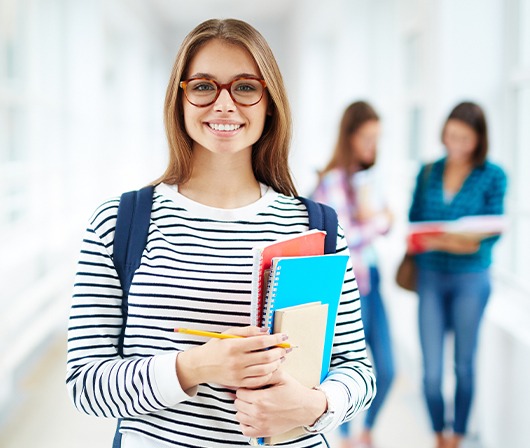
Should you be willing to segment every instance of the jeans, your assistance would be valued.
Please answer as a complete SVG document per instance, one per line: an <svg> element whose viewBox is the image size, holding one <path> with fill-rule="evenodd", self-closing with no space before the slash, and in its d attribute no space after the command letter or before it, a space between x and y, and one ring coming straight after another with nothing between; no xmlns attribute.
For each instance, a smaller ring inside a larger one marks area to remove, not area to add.
<svg viewBox="0 0 530 448"><path fill-rule="evenodd" d="M371 429L389 391L394 377L394 365L390 334L388 322L380 291L380 276L377 267L370 267L370 281L371 287L370 292L366 295L361 297L361 310L366 342L370 352L377 382L377 393L365 416L364 425L365 429ZM340 427L341 436L347 437L349 433L349 422L345 422Z"/></svg>
<svg viewBox="0 0 530 448"><path fill-rule="evenodd" d="M434 432L441 432L446 427L445 414L445 406L442 392L444 349L445 334L450 330L454 330L454 369L456 377L456 387L454 401L454 414L453 431L458 434L465 435L473 396L475 361L480 322L491 291L489 271L465 273L445 273L420 268L418 274L419 316L419 326L420 340L423 359L423 389Z"/></svg>

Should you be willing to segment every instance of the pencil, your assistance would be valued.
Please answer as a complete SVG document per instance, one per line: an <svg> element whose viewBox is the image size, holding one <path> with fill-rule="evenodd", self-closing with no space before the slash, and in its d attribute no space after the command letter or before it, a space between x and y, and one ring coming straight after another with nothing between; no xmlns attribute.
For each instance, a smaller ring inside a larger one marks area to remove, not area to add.
<svg viewBox="0 0 530 448"><path fill-rule="evenodd" d="M223 339L234 338L241 338L245 336L243 336L221 333L190 329L182 328L175 328L175 332L200 336ZM280 343L275 346L288 349L296 347L288 343Z"/></svg>

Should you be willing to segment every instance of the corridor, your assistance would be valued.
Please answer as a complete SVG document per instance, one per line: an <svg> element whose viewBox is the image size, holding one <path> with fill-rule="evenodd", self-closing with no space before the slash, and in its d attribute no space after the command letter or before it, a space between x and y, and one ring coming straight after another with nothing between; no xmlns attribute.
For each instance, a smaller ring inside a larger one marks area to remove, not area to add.
<svg viewBox="0 0 530 448"><path fill-rule="evenodd" d="M380 113L381 131L377 163L393 218L392 231L376 242L382 277L382 295L387 308L395 354L397 377L375 429L376 448L430 448L434 446L421 393L421 363L417 326L417 297L395 286L393 273L405 249L407 214L419 166L441 157L445 149L440 137L441 127L449 111L460 101L475 101L485 109L489 131L489 158L505 170L509 179L505 203L507 228L493 254L491 274L493 289L484 317L478 353L476 395L464 448L530 448L530 325L530 201L530 0L89 0L0 0L0 234L2 286L0 305L0 448L109 448L115 423L80 415L68 401L64 384L66 327L77 257L87 220L100 202L158 179L168 163L163 111L167 84L176 52L185 35L203 19L233 17L248 21L264 35L277 58L287 90L294 120L290 162L298 194L309 195L333 149L342 111L351 101L366 100ZM443 393L451 400L454 384L450 361ZM335 433L329 439L332 448L339 448Z"/></svg>

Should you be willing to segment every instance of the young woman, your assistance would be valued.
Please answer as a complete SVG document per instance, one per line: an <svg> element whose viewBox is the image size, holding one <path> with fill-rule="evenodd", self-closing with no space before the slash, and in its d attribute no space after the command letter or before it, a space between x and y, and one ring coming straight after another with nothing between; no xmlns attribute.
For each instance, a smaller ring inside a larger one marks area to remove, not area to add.
<svg viewBox="0 0 530 448"><path fill-rule="evenodd" d="M249 325L253 246L308 229L308 213L296 194L287 163L292 120L283 81L272 52L263 37L252 26L237 20L208 20L195 28L185 39L176 57L165 100L165 122L171 157L165 174L156 182L147 244L130 289L123 358L116 352L122 317L120 307L122 291L113 262L113 242L118 203L117 198L101 205L90 220L83 243L70 315L67 385L75 407L90 415L123 419L120 426L122 448L175 446L205 448L248 446L249 438L278 434L295 427L306 426L307 435L285 445L291 447L326 447L322 432L330 431L368 406L375 392L374 379L366 356L353 270L348 266L341 298L330 372L318 390L306 388L279 368L288 352L276 345L288 335L272 334ZM235 339L209 339L173 332L176 327L191 327L243 336ZM337 239L337 253L349 253L342 232Z"/></svg>
<svg viewBox="0 0 530 448"><path fill-rule="evenodd" d="M479 241L448 234L425 237L418 241L424 252L415 255L418 271L419 319L420 338L424 367L423 382L424 392L438 448L457 448L466 433L474 386L474 364L480 323L490 292L490 282L489 269L493 247L499 237L495 236ZM487 161L488 143L486 120L482 110L476 103L464 102L455 107L446 121L442 133L442 141L446 149L446 156L421 169L417 181L409 214L410 221L433 221L451 220L472 215L502 215L504 210L503 203L506 187L506 175L500 167ZM456 385L452 434L444 435L446 424L446 412L442 391L444 337L449 328L454 331Z"/></svg>
<svg viewBox="0 0 530 448"><path fill-rule="evenodd" d="M384 202L372 168L376 162L377 144L380 132L380 124L378 115L369 103L358 101L346 108L341 121L338 139L335 150L330 161L321 174L320 180L312 198L332 206L337 212L349 244L353 264L361 296L362 319L364 327L366 341L370 349L376 374L378 393L366 415L363 430L357 439L356 447L372 447L372 427L389 391L394 375L394 367L389 327L379 285L380 280L376 254L372 243L375 239L389 230L392 222L392 216ZM349 425L346 423L340 426L341 443L344 448L351 447L354 441L349 432Z"/></svg>

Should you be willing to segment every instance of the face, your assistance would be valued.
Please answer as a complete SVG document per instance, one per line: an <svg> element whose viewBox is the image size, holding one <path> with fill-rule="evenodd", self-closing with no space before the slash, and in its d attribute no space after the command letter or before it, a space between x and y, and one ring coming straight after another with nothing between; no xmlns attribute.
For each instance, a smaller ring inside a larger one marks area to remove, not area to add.
<svg viewBox="0 0 530 448"><path fill-rule="evenodd" d="M193 141L193 151L217 154L235 154L245 152L250 154L252 146L260 137L263 131L267 112L268 98L265 92L260 102L252 106L242 106L234 103L227 90L223 89L214 103L206 107L197 107L189 103L183 94L182 96L185 127L188 134ZM185 79L198 78L209 78L221 84L227 84L234 79L242 77L262 77L251 55L241 47L218 40L212 40L203 46L192 59L185 75Z"/></svg>
<svg viewBox="0 0 530 448"><path fill-rule="evenodd" d="M360 126L357 131L352 134L350 138L350 142L352 150L353 151L355 160L362 166L368 167L373 165L375 163L377 144L380 134L380 124L378 120L369 120Z"/></svg>
<svg viewBox="0 0 530 448"><path fill-rule="evenodd" d="M471 160L478 143L478 138L477 134L473 128L460 120L450 119L446 124L443 136L443 142L446 146L448 157L452 160L464 162L468 162Z"/></svg>

